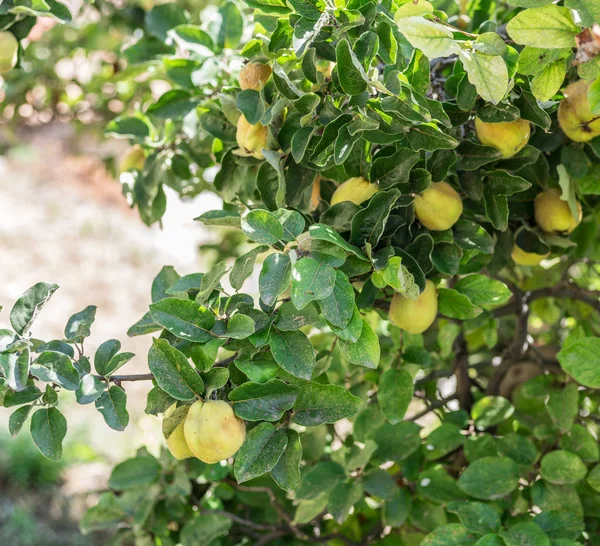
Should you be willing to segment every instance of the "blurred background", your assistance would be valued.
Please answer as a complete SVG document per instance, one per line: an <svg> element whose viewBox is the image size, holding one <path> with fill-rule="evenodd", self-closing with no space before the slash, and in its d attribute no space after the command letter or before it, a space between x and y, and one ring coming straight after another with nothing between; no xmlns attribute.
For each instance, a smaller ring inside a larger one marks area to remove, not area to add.
<svg viewBox="0 0 600 546"><path fill-rule="evenodd" d="M103 137L105 123L123 112L126 104L134 108L150 97L160 95L169 84L159 79L134 79L118 53L154 2L110 2L99 0L93 3L70 2L75 22L64 26L42 17L30 32L21 69L8 73L0 86L0 304L6 311L0 315L0 327L7 327L8 311L23 291L39 281L55 282L61 287L36 321L33 336L46 339L61 338L67 318L91 304L98 307L91 337L86 341L86 355L92 355L100 343L111 338L122 340L123 350L137 354L122 373L147 372L147 354L152 336L127 338L126 330L148 310L151 281L164 265L173 265L180 275L204 270L227 255L242 241L226 238L232 248L222 248L216 241L223 241L214 228L209 231L192 219L205 211L220 207L220 199L208 190L182 201L173 191L167 195L169 204L161 226L146 227L124 199L115 168L129 143ZM15 546L106 544L101 534L83 538L76 523L105 486L112 466L145 444L156 454L163 443L159 419L143 414L150 382L128 383L130 423L123 434L106 427L99 413L77 405L69 392L62 403L69 425L64 455L59 464L47 460L37 451L27 431L12 440L6 426L11 410L0 411L0 544ZM207 4L201 2L193 5L191 17Z"/></svg>

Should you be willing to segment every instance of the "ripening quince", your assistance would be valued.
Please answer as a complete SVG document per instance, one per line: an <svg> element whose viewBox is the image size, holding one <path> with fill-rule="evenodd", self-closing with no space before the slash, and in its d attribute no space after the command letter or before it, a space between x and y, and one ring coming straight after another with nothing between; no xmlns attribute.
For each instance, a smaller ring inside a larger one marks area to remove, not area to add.
<svg viewBox="0 0 600 546"><path fill-rule="evenodd" d="M145 154L143 148L137 144L130 147L125 153L120 163L120 172L125 172L135 170L139 171L143 170L145 162Z"/></svg>
<svg viewBox="0 0 600 546"><path fill-rule="evenodd" d="M261 150L267 146L267 128L260 123L254 124L250 124L242 113L239 119L237 125L236 139L239 146L243 151L258 159L264 159L264 157Z"/></svg>
<svg viewBox="0 0 600 546"><path fill-rule="evenodd" d="M577 219L573 216L567 201L561 199L561 191L556 188L552 188L539 193L536 197L534 203L534 215L537 223L540 228L547 233L562 232L570 233L580 224L582 217L582 213L581 204L577 201L578 215Z"/></svg>
<svg viewBox="0 0 600 546"><path fill-rule="evenodd" d="M436 318L438 309L438 295L436 287L432 281L427 280L425 289L415 301L399 293L395 293L392 299L389 314L389 321L396 326L413 334L418 334L422 333L430 327Z"/></svg>
<svg viewBox="0 0 600 546"><path fill-rule="evenodd" d="M14 35L8 31L2 31L0 34L0 74L3 74L9 71L16 66L18 58L18 41Z"/></svg>
<svg viewBox="0 0 600 546"><path fill-rule="evenodd" d="M268 65L256 62L250 62L241 69L239 76L239 82L242 90L252 89L258 91L262 89L269 78L271 74L271 69Z"/></svg>
<svg viewBox="0 0 600 546"><path fill-rule="evenodd" d="M330 61L322 59L316 60L316 68L317 72L321 73L325 79L331 79L334 66L334 63Z"/></svg>
<svg viewBox="0 0 600 546"><path fill-rule="evenodd" d="M550 252L543 254L544 255L526 251L521 248L515 243L512 250L511 257L514 262L519 265L528 266L536 266L540 264L543 259L547 258L550 254Z"/></svg>
<svg viewBox="0 0 600 546"><path fill-rule="evenodd" d="M330 203L331 206L341 202L348 201L352 202L357 205L359 205L371 198L376 193L379 191L378 185L371 183L362 177L354 177L347 180L338 187L333 194Z"/></svg>
<svg viewBox="0 0 600 546"><path fill-rule="evenodd" d="M586 142L591 140L600 135L600 116L592 114L588 99L588 94L590 83L584 80L579 80L571 84L564 90L565 99L561 101L558 111L558 119L560 127L565 135L574 142Z"/></svg>
<svg viewBox="0 0 600 546"><path fill-rule="evenodd" d="M510 158L521 150L527 144L530 137L530 124L527 120L521 119L509 122L492 123L481 121L477 116L475 120L476 133L479 140L482 144L493 147L499 150L504 158Z"/></svg>
<svg viewBox="0 0 600 546"><path fill-rule="evenodd" d="M196 401L191 407L185 420L184 427L185 439L194 456L206 463L212 464L228 458L234 455L242 445L245 439L245 423L235 416L230 405L224 401Z"/></svg>
<svg viewBox="0 0 600 546"><path fill-rule="evenodd" d="M414 207L415 213L420 223L428 229L434 231L439 231L446 230L453 226L462 214L463 210L462 200L457 192L446 182L442 181L437 183L431 183L425 191L414 198Z"/></svg>
<svg viewBox="0 0 600 546"><path fill-rule="evenodd" d="M192 457L193 455L185 439L184 432L184 420L176 427L166 441L167 446L172 455L177 459L181 460ZM176 408L176 404L172 404L165 413L165 417L171 415Z"/></svg>

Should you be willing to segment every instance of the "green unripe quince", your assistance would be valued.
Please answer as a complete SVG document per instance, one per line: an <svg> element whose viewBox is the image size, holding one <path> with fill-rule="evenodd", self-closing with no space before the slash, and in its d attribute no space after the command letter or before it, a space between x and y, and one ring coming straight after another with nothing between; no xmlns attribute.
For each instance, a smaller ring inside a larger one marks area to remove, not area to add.
<svg viewBox="0 0 600 546"><path fill-rule="evenodd" d="M185 439L184 432L184 421L182 421L173 431L166 441L167 446L172 455L177 459L181 460L192 457L193 455ZM165 417L169 417L176 408L176 404L173 404L165 413Z"/></svg>
<svg viewBox="0 0 600 546"><path fill-rule="evenodd" d="M18 41L12 33L8 31L2 31L0 34L0 74L6 73L16 66L18 58Z"/></svg>
<svg viewBox="0 0 600 546"><path fill-rule="evenodd" d="M432 325L437 315L438 307L438 295L436 287L432 281L427 280L425 289L415 301L399 293L395 293L392 299L389 314L390 322L396 326L413 334L418 334L422 333Z"/></svg>
<svg viewBox="0 0 600 546"><path fill-rule="evenodd" d="M564 92L566 98L561 101L558 111L558 119L560 127L565 135L571 140L577 142L586 142L591 140L600 135L600 116L592 114L588 98L588 94L590 83L584 80L578 80L567 87Z"/></svg>
<svg viewBox="0 0 600 546"><path fill-rule="evenodd" d="M242 445L245 439L245 423L235 416L230 405L224 401L197 401L191 407L185 420L184 427L184 433L186 442L194 456L208 464L212 464L228 458L234 455Z"/></svg>
<svg viewBox="0 0 600 546"><path fill-rule="evenodd" d="M477 137L482 144L493 147L499 150L504 158L508 158L513 156L526 146L530 137L530 124L527 120L521 119L511 122L489 123L476 118L475 123Z"/></svg>
<svg viewBox="0 0 600 546"><path fill-rule="evenodd" d="M244 152L258 159L264 159L264 157L261 150L267 146L267 128L260 123L252 125L246 119L244 115L240 115L237 126L236 139L239 146Z"/></svg>
<svg viewBox="0 0 600 546"><path fill-rule="evenodd" d="M550 252L543 255L531 252L527 252L521 248L515 243L512 250L511 257L514 262L519 265L528 266L536 266L540 264L543 259L547 258L550 254Z"/></svg>
<svg viewBox="0 0 600 546"><path fill-rule="evenodd" d="M446 230L453 226L460 217L462 213L463 209L462 201L458 193L447 182L432 183L422 194L416 196L414 202L415 213L420 223L429 230L436 231L441 231Z"/></svg>
<svg viewBox="0 0 600 546"><path fill-rule="evenodd" d="M540 228L547 233L560 232L571 233L579 224L582 218L582 211L580 203L577 201L578 214L577 218L574 217L567 202L561 199L561 191L556 188L552 188L538 194L535 199L534 204L534 215L537 223Z"/></svg>
<svg viewBox="0 0 600 546"><path fill-rule="evenodd" d="M371 198L376 193L379 191L378 185L371 183L362 177L354 177L347 180L338 187L333 194L330 203L331 206L344 201L349 201L357 205L359 205Z"/></svg>
<svg viewBox="0 0 600 546"><path fill-rule="evenodd" d="M125 172L134 170L138 171L142 171L144 167L145 163L145 154L143 148L137 144L130 147L125 153L120 163L120 172Z"/></svg>
<svg viewBox="0 0 600 546"><path fill-rule="evenodd" d="M268 65L256 62L250 62L241 69L239 76L239 82L242 90L252 89L253 90L260 91L264 86L271 74L271 69Z"/></svg>

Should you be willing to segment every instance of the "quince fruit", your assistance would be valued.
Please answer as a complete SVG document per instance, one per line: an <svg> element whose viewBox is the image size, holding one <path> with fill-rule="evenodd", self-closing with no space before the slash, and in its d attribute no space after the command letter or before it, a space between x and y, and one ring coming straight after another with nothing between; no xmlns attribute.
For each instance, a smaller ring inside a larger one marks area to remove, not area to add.
<svg viewBox="0 0 600 546"><path fill-rule="evenodd" d="M428 229L434 231L441 231L446 230L453 226L461 216L463 209L462 201L458 193L447 182L432 183L422 194L416 196L414 202L415 213L420 223Z"/></svg>
<svg viewBox="0 0 600 546"><path fill-rule="evenodd" d="M347 180L338 187L333 194L330 203L331 206L341 202L348 201L352 202L357 205L359 205L371 198L376 193L379 191L378 185L371 183L362 177L354 177Z"/></svg>
<svg viewBox="0 0 600 546"><path fill-rule="evenodd" d="M0 34L0 74L3 74L9 71L16 66L18 58L18 41L14 35L8 31L2 31Z"/></svg>
<svg viewBox="0 0 600 546"><path fill-rule="evenodd" d="M268 65L256 62L250 62L241 69L239 76L239 82L242 90L252 89L258 91L262 89L271 75L272 70Z"/></svg>
<svg viewBox="0 0 600 546"><path fill-rule="evenodd" d="M561 198L561 191L556 188L552 188L539 193L536 197L534 203L534 215L537 223L540 228L547 233L560 232L570 233L580 224L582 217L581 203L577 202L578 215L575 219L567 202Z"/></svg>
<svg viewBox="0 0 600 546"><path fill-rule="evenodd" d="M422 333L430 327L436 318L438 309L438 295L436 287L432 281L427 280L425 289L415 301L399 293L395 293L392 299L389 314L390 322L396 326L413 334L418 334Z"/></svg>
<svg viewBox="0 0 600 546"><path fill-rule="evenodd" d="M167 447L171 453L176 459L181 460L192 457L193 455L185 439L184 432L184 424L185 420L182 420L172 432L166 440ZM169 417L176 409L176 404L171 405L165 413L165 417Z"/></svg>
<svg viewBox="0 0 600 546"><path fill-rule="evenodd" d="M600 135L600 115L594 115L591 111L588 99L588 94L590 83L584 80L579 80L571 84L564 90L565 99L561 101L558 111L558 119L560 127L565 135L571 140L577 142L586 142L591 140Z"/></svg>
<svg viewBox="0 0 600 546"><path fill-rule="evenodd" d="M528 120L520 119L510 122L489 123L476 118L475 123L477 137L482 144L493 147L499 150L504 158L510 158L521 150L527 144L530 137L530 124Z"/></svg>
<svg viewBox="0 0 600 546"><path fill-rule="evenodd" d="M246 119L244 115L241 115L238 121L237 126L236 139L241 150L258 159L264 159L264 157L261 150L267 146L267 128L260 123L254 124L250 124Z"/></svg>
<svg viewBox="0 0 600 546"><path fill-rule="evenodd" d="M246 432L244 422L235 416L231 406L225 401L210 401L198 401L192 404L184 423L184 433L186 442L194 456L208 464L212 464L233 456L243 444Z"/></svg>
<svg viewBox="0 0 600 546"><path fill-rule="evenodd" d="M536 266L540 264L543 259L547 258L550 254L550 252L543 254L539 254L525 251L515 243L513 249L511 253L511 257L514 262L519 265L528 266Z"/></svg>
<svg viewBox="0 0 600 546"><path fill-rule="evenodd" d="M139 171L143 170L145 163L145 154L143 148L139 145L135 145L130 147L125 153L120 163L120 172L125 172L134 170Z"/></svg>

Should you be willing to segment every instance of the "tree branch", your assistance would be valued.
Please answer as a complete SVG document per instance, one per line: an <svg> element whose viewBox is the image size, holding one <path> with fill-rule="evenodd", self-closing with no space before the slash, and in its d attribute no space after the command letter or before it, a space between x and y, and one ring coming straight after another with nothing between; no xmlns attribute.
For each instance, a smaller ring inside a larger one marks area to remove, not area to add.
<svg viewBox="0 0 600 546"><path fill-rule="evenodd" d="M464 334L462 331L456 339L454 344L454 348L456 356L454 367L454 371L457 381L457 397L461 408L469 412L472 406L471 381L469 376L468 353Z"/></svg>

